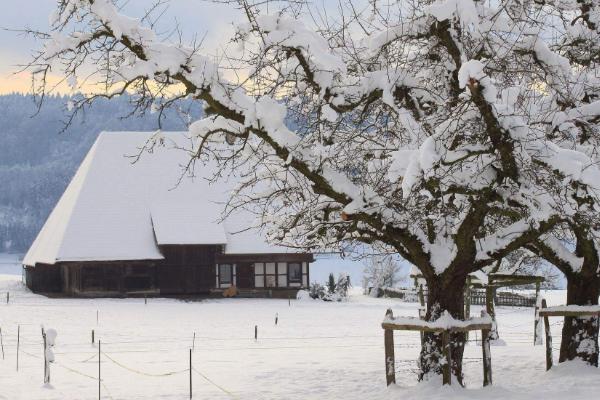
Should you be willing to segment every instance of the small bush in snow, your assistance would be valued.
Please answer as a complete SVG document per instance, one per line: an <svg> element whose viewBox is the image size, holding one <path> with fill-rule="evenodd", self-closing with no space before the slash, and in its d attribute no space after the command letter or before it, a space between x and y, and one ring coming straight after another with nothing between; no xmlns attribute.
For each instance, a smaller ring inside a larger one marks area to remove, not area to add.
<svg viewBox="0 0 600 400"><path fill-rule="evenodd" d="M309 292L309 296L313 299L323 299L327 293L326 294L326 290L324 286L316 282L314 282L310 285Z"/></svg>
<svg viewBox="0 0 600 400"><path fill-rule="evenodd" d="M333 273L330 273L326 284L328 293L331 294L335 293L336 285L335 278Z"/></svg>
<svg viewBox="0 0 600 400"><path fill-rule="evenodd" d="M298 300L305 301L311 299L312 296L311 295L309 291L305 290L300 290L297 292L296 299Z"/></svg>

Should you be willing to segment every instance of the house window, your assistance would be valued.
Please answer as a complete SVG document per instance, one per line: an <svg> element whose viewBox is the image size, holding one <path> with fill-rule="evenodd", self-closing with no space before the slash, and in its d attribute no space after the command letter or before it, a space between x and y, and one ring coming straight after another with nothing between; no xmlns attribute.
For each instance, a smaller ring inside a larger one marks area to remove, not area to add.
<svg viewBox="0 0 600 400"><path fill-rule="evenodd" d="M266 275L266 287L276 287L276 276L274 275Z"/></svg>
<svg viewBox="0 0 600 400"><path fill-rule="evenodd" d="M288 263L288 272L289 282L294 283L301 283L302 281L302 267L301 263Z"/></svg>
<svg viewBox="0 0 600 400"><path fill-rule="evenodd" d="M219 284L222 285L227 284L231 284L232 282L232 265L230 264L219 264Z"/></svg>

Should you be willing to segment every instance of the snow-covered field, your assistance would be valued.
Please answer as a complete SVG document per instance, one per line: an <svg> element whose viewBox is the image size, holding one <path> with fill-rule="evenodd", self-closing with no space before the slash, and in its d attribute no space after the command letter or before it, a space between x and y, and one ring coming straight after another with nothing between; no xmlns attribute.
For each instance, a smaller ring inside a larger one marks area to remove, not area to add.
<svg viewBox="0 0 600 400"><path fill-rule="evenodd" d="M548 373L544 371L544 346L533 347L533 308L499 308L499 330L507 345L492 347L494 387L482 389L480 346L473 343L466 348L465 365L468 388L440 388L438 384L416 384L415 378L418 337L417 333L396 333L397 387L386 389L384 376L383 333L380 327L386 308L392 307L395 315L417 315L417 306L392 299L372 299L356 293L345 303L328 303L317 301L293 301L269 299L230 299L187 302L169 299L125 299L51 299L32 294L21 285L19 275L2 275L0 279L0 321L5 357L0 362L0 399L98 399L98 345L91 345L91 329L102 342L102 399L184 399L189 397L189 351L196 333L193 357L193 399L480 399L575 399L594 398L600 390L600 374L598 370L576 365L561 366ZM51 388L43 386L41 325L57 330L56 361L51 368ZM564 292L545 293L550 304L562 304ZM20 329L19 372L16 371L17 325ZM560 323L556 320L552 330L558 347ZM5 303L5 291L10 291L10 305ZM254 325L258 325L258 341L254 340ZM276 326L274 320L278 313L279 322Z"/></svg>

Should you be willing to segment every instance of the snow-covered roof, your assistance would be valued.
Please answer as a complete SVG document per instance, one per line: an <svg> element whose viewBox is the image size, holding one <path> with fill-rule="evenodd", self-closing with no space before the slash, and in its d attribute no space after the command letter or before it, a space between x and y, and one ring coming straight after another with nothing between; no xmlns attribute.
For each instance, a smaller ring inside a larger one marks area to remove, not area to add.
<svg viewBox="0 0 600 400"><path fill-rule="evenodd" d="M37 263L52 264L58 261L144 260L163 258L158 246L165 244L225 244L225 253L236 254L289 252L287 248L268 245L262 234L255 229L245 230L253 225L253 216L243 210L220 221L223 208L233 185L232 181L210 184L205 178L210 176L212 167L198 163L194 177L185 177L179 182L185 165L189 160L189 153L180 149L190 143L184 132L163 133L167 144L155 148L152 153L145 153L134 163L135 156L153 134L146 132L102 132L88 153L23 260L23 264L33 266Z"/></svg>

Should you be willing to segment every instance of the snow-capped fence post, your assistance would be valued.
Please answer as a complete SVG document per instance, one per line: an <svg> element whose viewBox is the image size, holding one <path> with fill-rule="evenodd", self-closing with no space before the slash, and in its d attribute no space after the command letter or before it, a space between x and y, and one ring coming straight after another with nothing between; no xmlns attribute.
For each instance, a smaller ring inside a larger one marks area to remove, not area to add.
<svg viewBox="0 0 600 400"><path fill-rule="evenodd" d="M395 366L394 343L394 334L392 329L385 329L384 332L385 363L386 373L386 382L388 386L396 382L395 377ZM385 319L393 319L393 313L391 309L386 310Z"/></svg>
<svg viewBox="0 0 600 400"><path fill-rule="evenodd" d="M51 349L54 347L57 335L56 330L52 329L48 329L47 331L43 332L44 346L44 383L49 385L50 381L50 363L54 362L55 359L53 350Z"/></svg>
<svg viewBox="0 0 600 400"><path fill-rule="evenodd" d="M482 342L481 340L482 348L483 374L483 385L484 387L492 384L492 371L491 360L490 337L490 331L486 329L482 329ZM488 316L486 312L483 309L481 312L481 317L484 318Z"/></svg>
<svg viewBox="0 0 600 400"><path fill-rule="evenodd" d="M190 349L189 352L189 398L192 399L192 349Z"/></svg>

